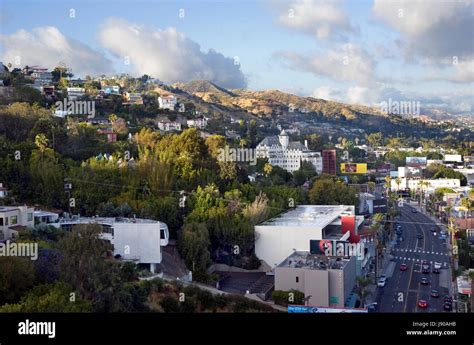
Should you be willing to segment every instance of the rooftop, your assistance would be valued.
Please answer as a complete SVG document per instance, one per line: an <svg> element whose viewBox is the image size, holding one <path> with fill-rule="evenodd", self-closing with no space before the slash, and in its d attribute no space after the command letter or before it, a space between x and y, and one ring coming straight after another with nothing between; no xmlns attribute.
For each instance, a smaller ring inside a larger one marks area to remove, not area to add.
<svg viewBox="0 0 474 345"><path fill-rule="evenodd" d="M281 214L258 225L261 226L290 226L313 227L323 228L335 221L339 220L340 216L347 216L355 214L355 206L337 205L300 205L295 208Z"/></svg>
<svg viewBox="0 0 474 345"><path fill-rule="evenodd" d="M149 219L132 218L116 217L83 217L75 215L68 219L66 218L61 218L58 223L65 224L86 224L95 223L112 225L115 223L158 223L160 222L155 220Z"/></svg>
<svg viewBox="0 0 474 345"><path fill-rule="evenodd" d="M306 251L295 251L287 258L280 264L276 267L297 268L315 270L339 269L343 269L350 260L341 258L332 257L328 257L323 255L319 255L311 254Z"/></svg>

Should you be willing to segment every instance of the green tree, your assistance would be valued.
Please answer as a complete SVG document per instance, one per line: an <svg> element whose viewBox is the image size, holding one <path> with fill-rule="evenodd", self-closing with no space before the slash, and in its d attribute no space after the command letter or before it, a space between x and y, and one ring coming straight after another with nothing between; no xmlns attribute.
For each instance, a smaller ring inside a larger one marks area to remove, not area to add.
<svg viewBox="0 0 474 345"><path fill-rule="evenodd" d="M16 303L27 290L35 284L35 272L33 263L29 258L8 256L0 256L0 305L6 303Z"/></svg>
<svg viewBox="0 0 474 345"><path fill-rule="evenodd" d="M309 192L309 199L312 204L321 205L358 205L357 191L339 179L328 178L324 177L320 177L314 182L313 186Z"/></svg>
<svg viewBox="0 0 474 345"><path fill-rule="evenodd" d="M194 272L196 271L205 272L205 271L210 261L209 245L210 246L209 234L204 224L196 223L189 223L184 226L182 236L180 243L180 250L187 266Z"/></svg>

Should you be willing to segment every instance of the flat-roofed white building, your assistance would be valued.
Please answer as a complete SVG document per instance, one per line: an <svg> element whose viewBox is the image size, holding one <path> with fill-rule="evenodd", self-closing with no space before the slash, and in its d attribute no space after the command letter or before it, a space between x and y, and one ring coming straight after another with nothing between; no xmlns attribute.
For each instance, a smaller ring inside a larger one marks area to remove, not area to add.
<svg viewBox="0 0 474 345"><path fill-rule="evenodd" d="M148 219L124 218L119 217L115 218L97 217L93 218L87 217L75 217L71 219L62 219L57 223L51 224L65 229L71 229L73 225L86 224L98 224L103 228L102 238L111 242L114 248L114 255L119 255L124 260L132 261L142 264L149 264L151 272L155 272L157 264L161 263L162 259L162 251L161 247L168 245L169 237L168 227L165 223Z"/></svg>
<svg viewBox="0 0 474 345"><path fill-rule="evenodd" d="M5 241L10 239L14 239L18 236L18 232L19 228L23 227L30 228L34 227L34 216L33 218L34 209L33 207L23 206L0 206L0 241Z"/></svg>
<svg viewBox="0 0 474 345"><path fill-rule="evenodd" d="M300 205L269 220L255 226L255 252L258 258L263 261L272 268L278 265L294 251L310 251L310 240L320 240L324 239L335 240L341 240L345 236L342 230L343 222L342 218L352 216L354 224L352 231L357 235L357 229L364 221L364 216L355 216L355 206L335 205Z"/></svg>
<svg viewBox="0 0 474 345"><path fill-rule="evenodd" d="M406 190L406 189L413 190L422 190L427 193L432 193L438 188L453 188L460 187L460 179L414 179L401 177L398 185L396 179L391 179L391 191ZM420 185L421 181L427 183L427 185Z"/></svg>

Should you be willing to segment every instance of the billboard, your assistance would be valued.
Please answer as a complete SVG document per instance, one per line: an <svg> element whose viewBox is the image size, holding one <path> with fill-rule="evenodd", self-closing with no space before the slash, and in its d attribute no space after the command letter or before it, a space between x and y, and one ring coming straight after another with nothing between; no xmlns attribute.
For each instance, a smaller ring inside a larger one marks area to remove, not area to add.
<svg viewBox="0 0 474 345"><path fill-rule="evenodd" d="M427 163L427 157L406 157L406 166L417 167L426 167Z"/></svg>
<svg viewBox="0 0 474 345"><path fill-rule="evenodd" d="M408 166L405 172L405 176L408 178L421 178L422 176L422 168L420 167Z"/></svg>
<svg viewBox="0 0 474 345"><path fill-rule="evenodd" d="M341 171L341 173L352 174L363 174L367 173L367 164L365 163L341 163L340 167Z"/></svg>
<svg viewBox="0 0 474 345"><path fill-rule="evenodd" d="M367 313L368 311L367 309L357 308L343 308L321 307L310 306L294 305L288 305L288 313Z"/></svg>

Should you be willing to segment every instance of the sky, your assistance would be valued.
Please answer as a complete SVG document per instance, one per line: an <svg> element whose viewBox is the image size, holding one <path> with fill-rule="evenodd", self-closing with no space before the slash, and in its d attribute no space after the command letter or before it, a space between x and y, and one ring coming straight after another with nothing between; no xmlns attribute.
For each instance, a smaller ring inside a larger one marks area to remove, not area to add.
<svg viewBox="0 0 474 345"><path fill-rule="evenodd" d="M435 107L455 113L472 113L474 97L474 4L472 0L258 0L205 0L169 1L161 0L83 0L79 1L33 0L0 0L0 62L53 68L61 62L70 68L73 74L80 77L127 73L134 76L150 75L167 83L205 78L225 88L246 88L254 90L275 89L296 94L355 104L376 105L390 100L420 102L421 107Z"/></svg>

